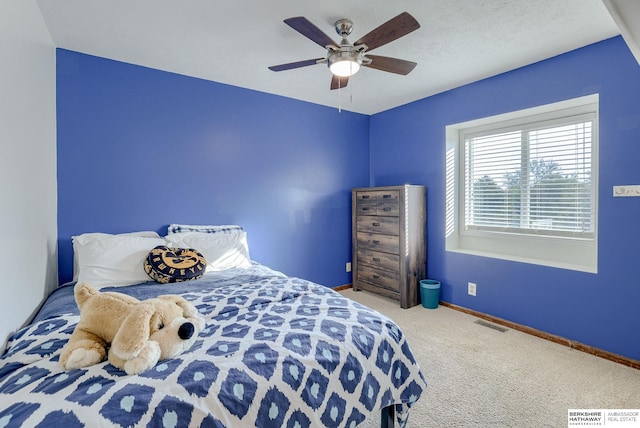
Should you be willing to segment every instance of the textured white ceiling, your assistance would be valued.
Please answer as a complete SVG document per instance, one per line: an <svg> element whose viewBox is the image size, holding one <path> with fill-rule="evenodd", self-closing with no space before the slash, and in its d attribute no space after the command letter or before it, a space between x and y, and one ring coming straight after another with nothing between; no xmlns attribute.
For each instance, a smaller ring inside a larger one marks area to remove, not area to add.
<svg viewBox="0 0 640 428"><path fill-rule="evenodd" d="M603 0L603 1L617 25L623 37L639 64L640 64L640 1L636 0Z"/></svg>
<svg viewBox="0 0 640 428"><path fill-rule="evenodd" d="M325 105L366 114L373 114L465 84L536 62L620 34L619 30L601 0L411 0L402 1L368 0L332 0L314 1L292 0L188 0L36 0L57 47ZM411 13L421 25L420 29L371 53L418 62L418 66L407 77L365 68L350 79L349 86L339 93L329 90L331 74L323 64L281 72L271 72L267 66L326 56L324 50L283 23L284 18L303 15L339 43L333 24L337 19L348 18L354 21L354 30L349 40L353 42L374 28L403 11Z"/></svg>

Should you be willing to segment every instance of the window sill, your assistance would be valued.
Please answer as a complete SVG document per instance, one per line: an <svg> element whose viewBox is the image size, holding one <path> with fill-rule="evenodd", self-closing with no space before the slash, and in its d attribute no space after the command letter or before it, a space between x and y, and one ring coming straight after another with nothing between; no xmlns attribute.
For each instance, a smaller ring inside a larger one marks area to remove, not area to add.
<svg viewBox="0 0 640 428"><path fill-rule="evenodd" d="M556 268L578 271L596 274L597 272L597 267L592 266L564 263L555 261L521 257L510 255L492 253L486 252L461 249L448 249L445 251L476 256L492 258L515 262L525 263L551 267Z"/></svg>
<svg viewBox="0 0 640 428"><path fill-rule="evenodd" d="M597 273L597 242L593 240L580 240L543 237L534 237L518 235L482 234L458 236L454 233L446 239L446 251L511 261L545 266L591 273Z"/></svg>

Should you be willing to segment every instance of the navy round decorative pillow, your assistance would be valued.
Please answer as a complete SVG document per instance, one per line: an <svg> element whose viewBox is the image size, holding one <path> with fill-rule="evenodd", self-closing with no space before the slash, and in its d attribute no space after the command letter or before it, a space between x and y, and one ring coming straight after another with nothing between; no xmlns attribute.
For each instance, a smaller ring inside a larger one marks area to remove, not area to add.
<svg viewBox="0 0 640 428"><path fill-rule="evenodd" d="M157 246L149 252L144 262L144 268L146 273L154 280L160 283L171 283L192 280L200 278L205 273L207 262L201 253L194 249L186 248L173 248L165 246Z"/></svg>

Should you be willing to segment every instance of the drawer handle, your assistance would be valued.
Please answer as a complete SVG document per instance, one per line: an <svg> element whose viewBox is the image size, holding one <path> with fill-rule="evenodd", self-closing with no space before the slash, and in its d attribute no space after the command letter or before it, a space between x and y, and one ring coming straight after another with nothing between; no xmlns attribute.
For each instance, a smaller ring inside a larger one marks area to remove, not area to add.
<svg viewBox="0 0 640 428"><path fill-rule="evenodd" d="M380 241L378 240L372 240L372 243L375 244L380 244Z"/></svg>
<svg viewBox="0 0 640 428"><path fill-rule="evenodd" d="M390 211L393 209L390 207L385 207L384 206L383 211Z"/></svg>
<svg viewBox="0 0 640 428"><path fill-rule="evenodd" d="M373 226L377 227L380 226L380 223L376 222L373 222L372 225Z"/></svg>
<svg viewBox="0 0 640 428"><path fill-rule="evenodd" d="M368 199L371 197L368 195L364 195L363 194L362 199Z"/></svg>
<svg viewBox="0 0 640 428"><path fill-rule="evenodd" d="M379 275L375 274L374 274L371 276L375 279L379 279L380 278Z"/></svg>
<svg viewBox="0 0 640 428"><path fill-rule="evenodd" d="M384 198L391 198L392 195L388 194L384 194L383 197Z"/></svg>
<svg viewBox="0 0 640 428"><path fill-rule="evenodd" d="M375 262L380 262L380 258L375 257L371 259L374 261Z"/></svg>
<svg viewBox="0 0 640 428"><path fill-rule="evenodd" d="M363 206L362 211L367 211L371 208L365 207L364 207Z"/></svg>

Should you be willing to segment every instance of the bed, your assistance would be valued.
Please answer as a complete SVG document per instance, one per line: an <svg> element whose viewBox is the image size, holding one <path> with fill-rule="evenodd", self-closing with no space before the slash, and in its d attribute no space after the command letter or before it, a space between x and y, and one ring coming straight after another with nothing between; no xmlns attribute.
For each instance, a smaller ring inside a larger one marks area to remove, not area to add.
<svg viewBox="0 0 640 428"><path fill-rule="evenodd" d="M376 413L383 412L382 420L406 424L411 406L420 396L426 385L425 379L400 328L389 318L330 289L303 279L290 277L249 259L243 251L242 262L225 260L222 267L212 268L197 280L164 284L149 280L112 286L107 278L93 277L103 291L119 291L142 300L162 294L179 294L192 303L207 322L191 349L175 358L160 361L155 367L138 375L129 376L106 362L85 368L65 371L59 363L60 352L78 322L79 312L72 295L75 281L61 286L50 295L31 323L11 336L5 353L0 360L0 427L34 426L75 426L242 427L355 427ZM207 261L216 258L210 252Z"/></svg>

